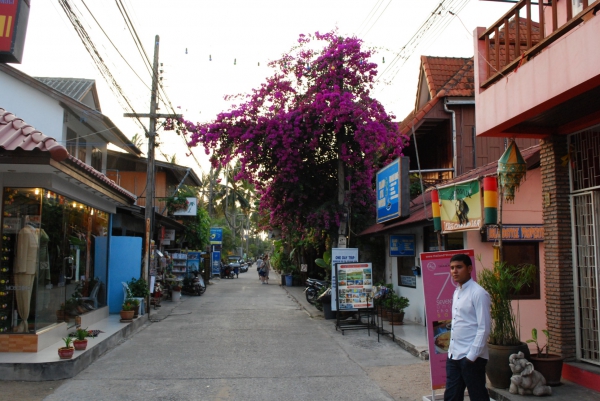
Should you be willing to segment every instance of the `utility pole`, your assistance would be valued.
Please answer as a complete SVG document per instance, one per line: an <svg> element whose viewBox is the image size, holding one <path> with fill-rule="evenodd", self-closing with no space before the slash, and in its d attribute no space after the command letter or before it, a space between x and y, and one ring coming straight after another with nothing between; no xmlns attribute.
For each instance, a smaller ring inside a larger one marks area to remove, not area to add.
<svg viewBox="0 0 600 401"><path fill-rule="evenodd" d="M154 226L154 204L155 182L155 151L156 123L158 118L178 118L182 115L172 114L157 114L158 104L157 105L159 77L159 35L155 35L155 40L154 55L152 75L150 114L125 113L124 117L134 117L138 118L143 117L149 118L149 128L147 133L148 139L147 168L146 198L145 207L145 239L144 262L142 277L150 284L149 266L151 254L150 253L150 247ZM146 309L149 310L149 296L146 302Z"/></svg>

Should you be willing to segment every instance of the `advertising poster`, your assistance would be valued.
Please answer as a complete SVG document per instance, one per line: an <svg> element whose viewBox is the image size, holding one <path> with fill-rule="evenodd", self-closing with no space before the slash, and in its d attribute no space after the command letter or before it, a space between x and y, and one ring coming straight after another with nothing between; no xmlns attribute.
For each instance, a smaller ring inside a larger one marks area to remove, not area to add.
<svg viewBox="0 0 600 401"><path fill-rule="evenodd" d="M213 251L211 254L211 275L213 276L217 275L218 277L220 274L221 251Z"/></svg>
<svg viewBox="0 0 600 401"><path fill-rule="evenodd" d="M441 217L442 233L456 232L460 231L479 230L482 226L482 195L480 189L480 184L478 179L462 182L443 187L438 187Z"/></svg>
<svg viewBox="0 0 600 401"><path fill-rule="evenodd" d="M450 339L452 314L452 303L453 295L456 285L450 274L450 258L456 254L467 254L471 259L474 267L474 250L458 250L454 251L429 252L420 254L427 324L427 329L430 369L432 389L445 388L446 376L445 366ZM473 270L471 278L475 279L475 274Z"/></svg>
<svg viewBox="0 0 600 401"><path fill-rule="evenodd" d="M337 290L339 310L354 310L364 308L372 307L372 267L371 263L356 263L352 264L337 264Z"/></svg>
<svg viewBox="0 0 600 401"><path fill-rule="evenodd" d="M336 265L340 263L358 263L358 248L332 248L332 256L331 260L332 264L331 275L331 302L332 311L337 311L337 292L336 269Z"/></svg>
<svg viewBox="0 0 600 401"><path fill-rule="evenodd" d="M193 272L191 271L196 271L200 272L201 254L200 252L188 252L187 255L187 263L188 273Z"/></svg>

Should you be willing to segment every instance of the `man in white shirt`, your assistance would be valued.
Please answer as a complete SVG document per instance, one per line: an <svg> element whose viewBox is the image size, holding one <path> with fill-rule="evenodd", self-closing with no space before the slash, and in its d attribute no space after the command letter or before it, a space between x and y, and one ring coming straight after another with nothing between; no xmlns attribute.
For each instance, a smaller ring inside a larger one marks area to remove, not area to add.
<svg viewBox="0 0 600 401"><path fill-rule="evenodd" d="M471 274L473 267L470 257L464 254L455 254L450 261L451 276L458 285L453 295L452 312L451 337L446 365L446 387L444 395L444 401L463 401L465 389L468 389L469 396L471 401L490 401L486 385L485 367L489 358L487 342L489 336L491 323L490 308L490 296L481 286L471 279Z"/></svg>

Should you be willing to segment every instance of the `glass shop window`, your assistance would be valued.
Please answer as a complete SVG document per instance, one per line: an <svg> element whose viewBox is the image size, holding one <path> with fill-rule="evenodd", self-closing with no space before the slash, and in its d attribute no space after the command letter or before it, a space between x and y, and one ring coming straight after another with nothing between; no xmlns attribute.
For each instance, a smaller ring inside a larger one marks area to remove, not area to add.
<svg viewBox="0 0 600 401"><path fill-rule="evenodd" d="M533 264L537 267L535 280L533 284L522 288L518 294L513 295L512 299L540 299L540 282L539 259L539 246L537 242L503 242L502 248L503 261L511 265Z"/></svg>
<svg viewBox="0 0 600 401"><path fill-rule="evenodd" d="M3 205L0 266L0 333L32 333L65 321L70 327L75 325L76 317L106 305L108 214L50 191L38 188L4 188L2 201Z"/></svg>
<svg viewBox="0 0 600 401"><path fill-rule="evenodd" d="M457 233L441 234L442 250L457 250L464 249L463 233L459 232ZM425 226L424 229L424 250L427 252L439 251L437 232L433 231L433 226Z"/></svg>
<svg viewBox="0 0 600 401"><path fill-rule="evenodd" d="M412 269L415 264L415 257L397 257L397 269L398 285L405 287L416 288L416 277Z"/></svg>

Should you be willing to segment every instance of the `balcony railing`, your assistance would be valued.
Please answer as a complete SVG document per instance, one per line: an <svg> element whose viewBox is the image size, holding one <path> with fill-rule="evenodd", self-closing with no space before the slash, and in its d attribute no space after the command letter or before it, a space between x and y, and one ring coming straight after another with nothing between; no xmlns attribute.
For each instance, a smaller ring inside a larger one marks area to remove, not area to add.
<svg viewBox="0 0 600 401"><path fill-rule="evenodd" d="M484 41L487 74L481 78L481 87L486 88L516 68L523 62L534 56L555 41L586 20L592 17L600 8L600 0L580 0L582 10L573 17L573 4L572 0L561 1L551 0L547 3L543 3L535 4L530 0L520 0L501 18L478 37L479 41ZM563 21L559 27L559 15ZM534 13L537 17L538 21L534 21Z"/></svg>

